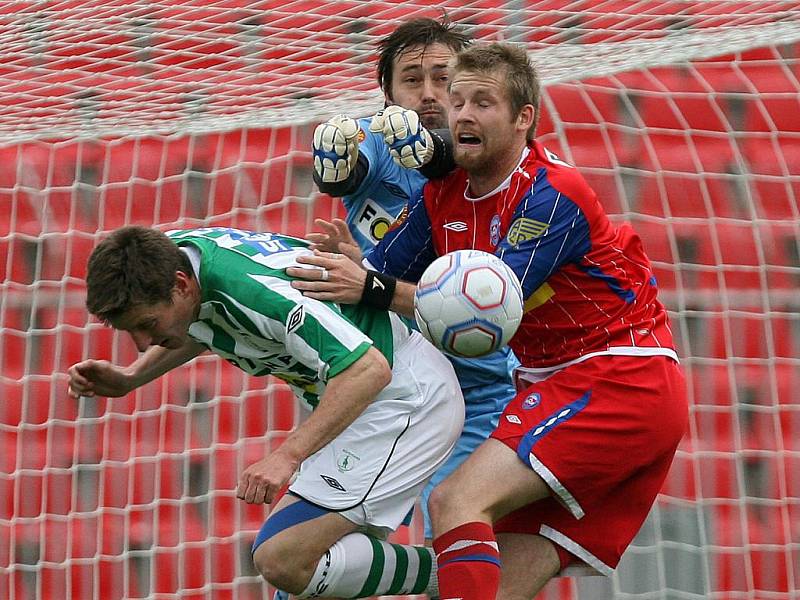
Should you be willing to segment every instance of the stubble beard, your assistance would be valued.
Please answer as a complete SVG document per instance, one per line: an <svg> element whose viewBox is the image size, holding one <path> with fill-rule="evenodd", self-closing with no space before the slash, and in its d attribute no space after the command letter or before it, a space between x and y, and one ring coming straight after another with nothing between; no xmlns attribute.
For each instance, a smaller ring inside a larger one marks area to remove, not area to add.
<svg viewBox="0 0 800 600"><path fill-rule="evenodd" d="M475 176L479 176L492 171L492 160L487 156L485 151L477 154L474 153L460 152L457 149L454 153L454 159L455 163L469 174Z"/></svg>
<svg viewBox="0 0 800 600"><path fill-rule="evenodd" d="M446 129L448 126L448 118L446 110L440 106L424 106L417 109L422 125L427 129ZM424 115L420 113L425 110L430 110L435 109L438 114L430 115Z"/></svg>

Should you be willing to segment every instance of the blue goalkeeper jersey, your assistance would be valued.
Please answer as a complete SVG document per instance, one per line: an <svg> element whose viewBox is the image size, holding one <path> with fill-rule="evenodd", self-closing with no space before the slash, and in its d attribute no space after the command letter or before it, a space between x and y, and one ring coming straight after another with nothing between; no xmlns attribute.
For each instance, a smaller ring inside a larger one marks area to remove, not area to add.
<svg viewBox="0 0 800 600"><path fill-rule="evenodd" d="M343 198L343 202L347 211L346 221L352 234L363 251L366 255L384 235L412 198L420 192L427 180L419 171L398 166L391 157L382 136L369 131L370 119L359 119L359 152L367 159L369 166L367 174L356 192ZM477 359L467 359L448 356L453 365L463 391L468 411L477 409L481 411L501 409L513 396L513 371L519 364L515 356L507 347L488 356Z"/></svg>
<svg viewBox="0 0 800 600"><path fill-rule="evenodd" d="M369 166L365 179L361 183L355 193L343 197L343 202L347 212L346 221L352 234L358 243L363 253L367 252L383 237L402 210L409 202L413 194L422 189L427 180L418 170L402 168L395 163L389 154L381 135L369 132L370 119L360 119L358 122L360 129L358 136L359 142L359 153L366 158Z"/></svg>

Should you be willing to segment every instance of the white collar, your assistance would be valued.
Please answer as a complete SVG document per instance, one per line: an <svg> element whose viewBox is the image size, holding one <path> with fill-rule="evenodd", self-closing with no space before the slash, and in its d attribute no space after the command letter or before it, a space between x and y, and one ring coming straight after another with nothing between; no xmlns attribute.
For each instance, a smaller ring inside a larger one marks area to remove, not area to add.
<svg viewBox="0 0 800 600"><path fill-rule="evenodd" d="M191 246L183 246L179 249L186 254L191 264L195 278L199 286L200 280L200 274L201 254L198 248Z"/></svg>
<svg viewBox="0 0 800 600"><path fill-rule="evenodd" d="M468 194L469 186L469 179L467 179L464 193L464 197L467 201L474 202L480 201L490 197L509 187L513 174L517 171L528 156L530 152L530 148L526 145L523 150L522 154L517 166L508 176L505 180L498 185L495 189L479 197L472 197Z"/></svg>

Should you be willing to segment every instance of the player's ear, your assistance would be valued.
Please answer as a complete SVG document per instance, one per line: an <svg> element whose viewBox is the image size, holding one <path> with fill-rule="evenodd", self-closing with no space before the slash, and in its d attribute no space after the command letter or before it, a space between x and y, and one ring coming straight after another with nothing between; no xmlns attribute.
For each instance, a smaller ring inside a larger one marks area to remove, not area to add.
<svg viewBox="0 0 800 600"><path fill-rule="evenodd" d="M536 110L534 106L530 104L526 104L521 109L517 117L516 128L526 132L532 125L535 118Z"/></svg>
<svg viewBox="0 0 800 600"><path fill-rule="evenodd" d="M176 271L176 277L175 284L173 289L178 295L185 297L189 293L193 279L191 275L183 271Z"/></svg>

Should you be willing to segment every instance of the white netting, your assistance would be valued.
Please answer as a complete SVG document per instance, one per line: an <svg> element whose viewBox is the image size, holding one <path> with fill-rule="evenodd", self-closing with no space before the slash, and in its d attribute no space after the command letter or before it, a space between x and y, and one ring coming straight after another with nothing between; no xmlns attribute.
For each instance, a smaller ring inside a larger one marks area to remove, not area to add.
<svg viewBox="0 0 800 600"><path fill-rule="evenodd" d="M546 81L540 139L578 165L615 219L631 220L644 237L678 336L692 401L691 427L657 507L611 583L559 581L548 586L543 598L583 598L800 599L800 427L799 376L800 192L800 2L581 1L359 2L352 0L152 2L78 0L0 3L0 532L0 598L261 598L262 589L247 552L266 510L244 506L232 493L239 471L281 441L299 418L289 392L280 382L249 379L212 358L204 358L123 399L75 403L65 395L65 368L86 356L130 362L136 353L129 341L87 318L82 302L87 253L104 233L126 223L185 226L223 224L302 235L313 226L313 217L343 214L337 202L315 193L310 174L310 136L316 122L334 113L369 114L383 103L374 81L374 42L407 16L437 16L442 8L480 38L527 43ZM419 539L417 528L399 537Z"/></svg>

